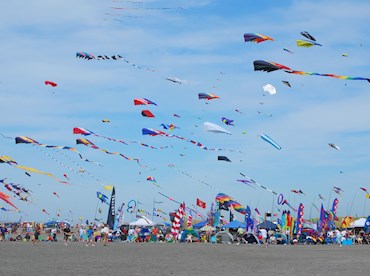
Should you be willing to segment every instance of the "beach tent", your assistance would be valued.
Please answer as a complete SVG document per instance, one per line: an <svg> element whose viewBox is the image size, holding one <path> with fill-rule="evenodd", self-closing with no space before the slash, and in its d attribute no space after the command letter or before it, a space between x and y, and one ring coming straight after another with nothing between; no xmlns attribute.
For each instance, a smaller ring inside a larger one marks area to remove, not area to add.
<svg viewBox="0 0 370 276"><path fill-rule="evenodd" d="M225 225L221 226L221 228L241 228L239 227L245 228L245 224L236 220L233 221Z"/></svg>
<svg viewBox="0 0 370 276"><path fill-rule="evenodd" d="M350 224L350 228L363 228L365 224L366 220L366 218L361 218L357 220Z"/></svg>
<svg viewBox="0 0 370 276"><path fill-rule="evenodd" d="M150 226L154 226L155 224L154 222L143 216L143 217L134 222L129 223L130 226L144 226L142 227Z"/></svg>
<svg viewBox="0 0 370 276"><path fill-rule="evenodd" d="M207 222L208 221L204 221L200 222L191 226L193 226L193 228L201 228L205 226Z"/></svg>
<svg viewBox="0 0 370 276"><path fill-rule="evenodd" d="M200 237L198 233L192 229L191 228L187 228L189 229L186 229L182 232L181 237L181 242L184 242L185 241L188 234L190 234L194 237L197 238L198 242L200 239Z"/></svg>
<svg viewBox="0 0 370 276"><path fill-rule="evenodd" d="M221 231L216 234L217 241L218 240L220 240L222 244L223 243L232 243L234 239L233 238L233 237L229 232L225 231Z"/></svg>
<svg viewBox="0 0 370 276"><path fill-rule="evenodd" d="M270 221L266 220L261 223L256 226L262 229L270 230L270 229L274 230L278 227L275 224Z"/></svg>
<svg viewBox="0 0 370 276"><path fill-rule="evenodd" d="M244 234L244 239L250 244L259 244L259 241L257 236L252 233L248 233Z"/></svg>

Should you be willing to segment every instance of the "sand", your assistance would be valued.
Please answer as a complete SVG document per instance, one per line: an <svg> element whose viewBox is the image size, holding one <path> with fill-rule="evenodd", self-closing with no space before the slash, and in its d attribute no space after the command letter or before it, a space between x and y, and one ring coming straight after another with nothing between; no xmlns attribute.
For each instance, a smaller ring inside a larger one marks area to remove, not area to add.
<svg viewBox="0 0 370 276"><path fill-rule="evenodd" d="M142 243L138 244L117 242L104 246L100 243L93 247L86 247L84 243L74 242L66 246L61 242L52 243L43 241L34 247L31 242L0 242L0 275L117 275L258 275L361 275L369 275L370 263L370 246L364 245L360 246L316 245L304 245L292 246L276 245L267 247L256 245L214 244L178 244Z"/></svg>

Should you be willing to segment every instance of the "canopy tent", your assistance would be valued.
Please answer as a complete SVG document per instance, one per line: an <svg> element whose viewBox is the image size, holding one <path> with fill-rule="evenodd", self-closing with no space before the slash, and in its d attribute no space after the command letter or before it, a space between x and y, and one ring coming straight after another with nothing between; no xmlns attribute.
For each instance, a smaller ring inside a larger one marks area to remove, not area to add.
<svg viewBox="0 0 370 276"><path fill-rule="evenodd" d="M204 221L200 222L191 226L193 226L193 228L201 228L205 226L207 222L208 221Z"/></svg>
<svg viewBox="0 0 370 276"><path fill-rule="evenodd" d="M236 220L233 221L225 225L221 226L221 228L241 228L239 227L245 228L245 224Z"/></svg>
<svg viewBox="0 0 370 276"><path fill-rule="evenodd" d="M200 239L200 238L199 234L195 231L193 229L189 228L190 229L185 229L182 233L181 237L181 241L184 242L186 240L187 236L188 235L190 234L199 241Z"/></svg>
<svg viewBox="0 0 370 276"><path fill-rule="evenodd" d="M257 227L268 230L273 229L271 230L275 230L277 228L276 224L275 224L270 221L266 220L261 223L257 225Z"/></svg>
<svg viewBox="0 0 370 276"><path fill-rule="evenodd" d="M154 226L155 224L154 222L143 216L144 217L142 217L136 221L134 222L129 223L130 226Z"/></svg>
<svg viewBox="0 0 370 276"><path fill-rule="evenodd" d="M365 226L366 218L361 218L357 220L356 220L352 223L350 225L351 228L362 227L364 227Z"/></svg>

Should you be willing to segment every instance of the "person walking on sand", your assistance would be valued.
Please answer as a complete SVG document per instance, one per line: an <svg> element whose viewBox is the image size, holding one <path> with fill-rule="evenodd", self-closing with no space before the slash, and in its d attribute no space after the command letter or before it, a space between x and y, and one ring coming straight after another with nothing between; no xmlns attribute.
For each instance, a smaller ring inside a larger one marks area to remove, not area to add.
<svg viewBox="0 0 370 276"><path fill-rule="evenodd" d="M70 228L68 224L66 224L64 230L63 229L65 245L68 246L68 242L70 238L71 234L71 232Z"/></svg>
<svg viewBox="0 0 370 276"><path fill-rule="evenodd" d="M95 242L94 231L92 226L89 226L87 230L86 229L87 239L86 247L88 247L91 242L92 247L93 246L95 246Z"/></svg>
<svg viewBox="0 0 370 276"><path fill-rule="evenodd" d="M103 246L107 246L108 240L109 229L108 224L105 224L103 229L101 231L103 243Z"/></svg>
<svg viewBox="0 0 370 276"><path fill-rule="evenodd" d="M35 245L39 243L39 237L40 233L41 229L40 231L40 227L37 223L35 226L34 234L33 245Z"/></svg>

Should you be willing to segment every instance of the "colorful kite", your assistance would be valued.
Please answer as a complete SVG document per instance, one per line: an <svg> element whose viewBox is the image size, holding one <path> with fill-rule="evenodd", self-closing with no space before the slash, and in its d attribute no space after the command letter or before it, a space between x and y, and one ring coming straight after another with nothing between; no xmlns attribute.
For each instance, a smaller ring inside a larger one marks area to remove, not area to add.
<svg viewBox="0 0 370 276"><path fill-rule="evenodd" d="M216 95L209 93L198 93L198 99L212 100L213 99L219 99L220 97Z"/></svg>
<svg viewBox="0 0 370 276"><path fill-rule="evenodd" d="M296 45L299 47L306 47L306 48L314 46L322 46L322 45L316 42L303 39L300 39L296 41Z"/></svg>
<svg viewBox="0 0 370 276"><path fill-rule="evenodd" d="M15 143L18 144L30 144L42 147L49 148L60 149L69 150L78 154L80 158L84 161L89 162L93 162L82 157L82 156L75 148L67 146L58 146L43 144L41 144L33 139L26 136L19 136L15 138Z"/></svg>
<svg viewBox="0 0 370 276"><path fill-rule="evenodd" d="M289 74L306 75L310 75L321 76L330 77L347 80L365 80L369 82L370 84L370 78L358 77L343 76L331 74L324 74L312 72L308 72L293 70L290 68L284 65L279 64L274 62L269 62L261 60L255 60L254 63L254 70L257 71L262 71L271 72L277 70L282 70Z"/></svg>
<svg viewBox="0 0 370 276"><path fill-rule="evenodd" d="M296 212L298 211L291 205L289 203L286 199L284 199L281 205L284 205L285 204L290 207L290 208Z"/></svg>
<svg viewBox="0 0 370 276"><path fill-rule="evenodd" d="M168 125L170 124L166 124L162 123L163 124L159 125L163 127L163 129L168 130L175 130L173 129L178 128L178 129L180 128L172 124Z"/></svg>
<svg viewBox="0 0 370 276"><path fill-rule="evenodd" d="M81 144L92 148L95 149L99 150L106 153L107 154L118 155L129 161L133 160L137 162L140 165L139 159L135 158L131 158L121 153L117 152L110 152L104 149L100 148L94 144L94 143L87 139L79 138L81 139L76 139L76 144Z"/></svg>
<svg viewBox="0 0 370 276"><path fill-rule="evenodd" d="M291 190L291 192L298 194L304 194L302 190L293 190L295 189Z"/></svg>
<svg viewBox="0 0 370 276"><path fill-rule="evenodd" d="M2 192L0 192L0 199L1 199L7 203L8 204L15 208L18 212L20 210L9 200L10 196Z"/></svg>
<svg viewBox="0 0 370 276"><path fill-rule="evenodd" d="M54 195L58 198L60 198L58 194L55 192L53 192L53 196Z"/></svg>
<svg viewBox="0 0 370 276"><path fill-rule="evenodd" d="M42 212L46 213L47 215L51 215L44 209L42 209Z"/></svg>
<svg viewBox="0 0 370 276"><path fill-rule="evenodd" d="M127 145L130 143L134 144L138 144L141 146L147 147L153 149L161 149L168 148L168 146L160 147L155 147L150 145L135 141L127 141L127 142L122 140L104 136L102 135L97 134L87 129L83 128L82 128L77 127L73 128L73 134L77 134L85 136L89 136L90 135L106 139L112 141L120 143Z"/></svg>
<svg viewBox="0 0 370 276"><path fill-rule="evenodd" d="M268 36L260 34L252 33L245 33L244 36L244 41L247 42L253 42L258 43L263 42L268 40L273 41L274 41L274 39Z"/></svg>
<svg viewBox="0 0 370 276"><path fill-rule="evenodd" d="M157 104L152 101L145 98L138 98L134 99L134 105L156 105L157 107Z"/></svg>
<svg viewBox="0 0 370 276"><path fill-rule="evenodd" d="M233 121L235 120L228 119L224 117L222 117L222 122L226 124L227 125L229 125L234 126Z"/></svg>
<svg viewBox="0 0 370 276"><path fill-rule="evenodd" d="M101 202L102 203L107 203L105 204L109 205L108 201L108 197L100 192L98 191L97 193L96 191L97 197Z"/></svg>
<svg viewBox="0 0 370 276"><path fill-rule="evenodd" d="M229 196L223 193L219 193L218 195L217 193L215 200L223 207L227 210L231 207L236 211L240 213L245 215L246 213L246 208L242 205Z"/></svg>
<svg viewBox="0 0 370 276"><path fill-rule="evenodd" d="M278 144L271 138L267 135L262 133L260 135L261 139L262 139L270 144L276 148L276 149L280 150L283 148Z"/></svg>
<svg viewBox="0 0 370 276"><path fill-rule="evenodd" d="M147 179L147 181L154 182L156 182L155 178L151 176L148 176Z"/></svg>

